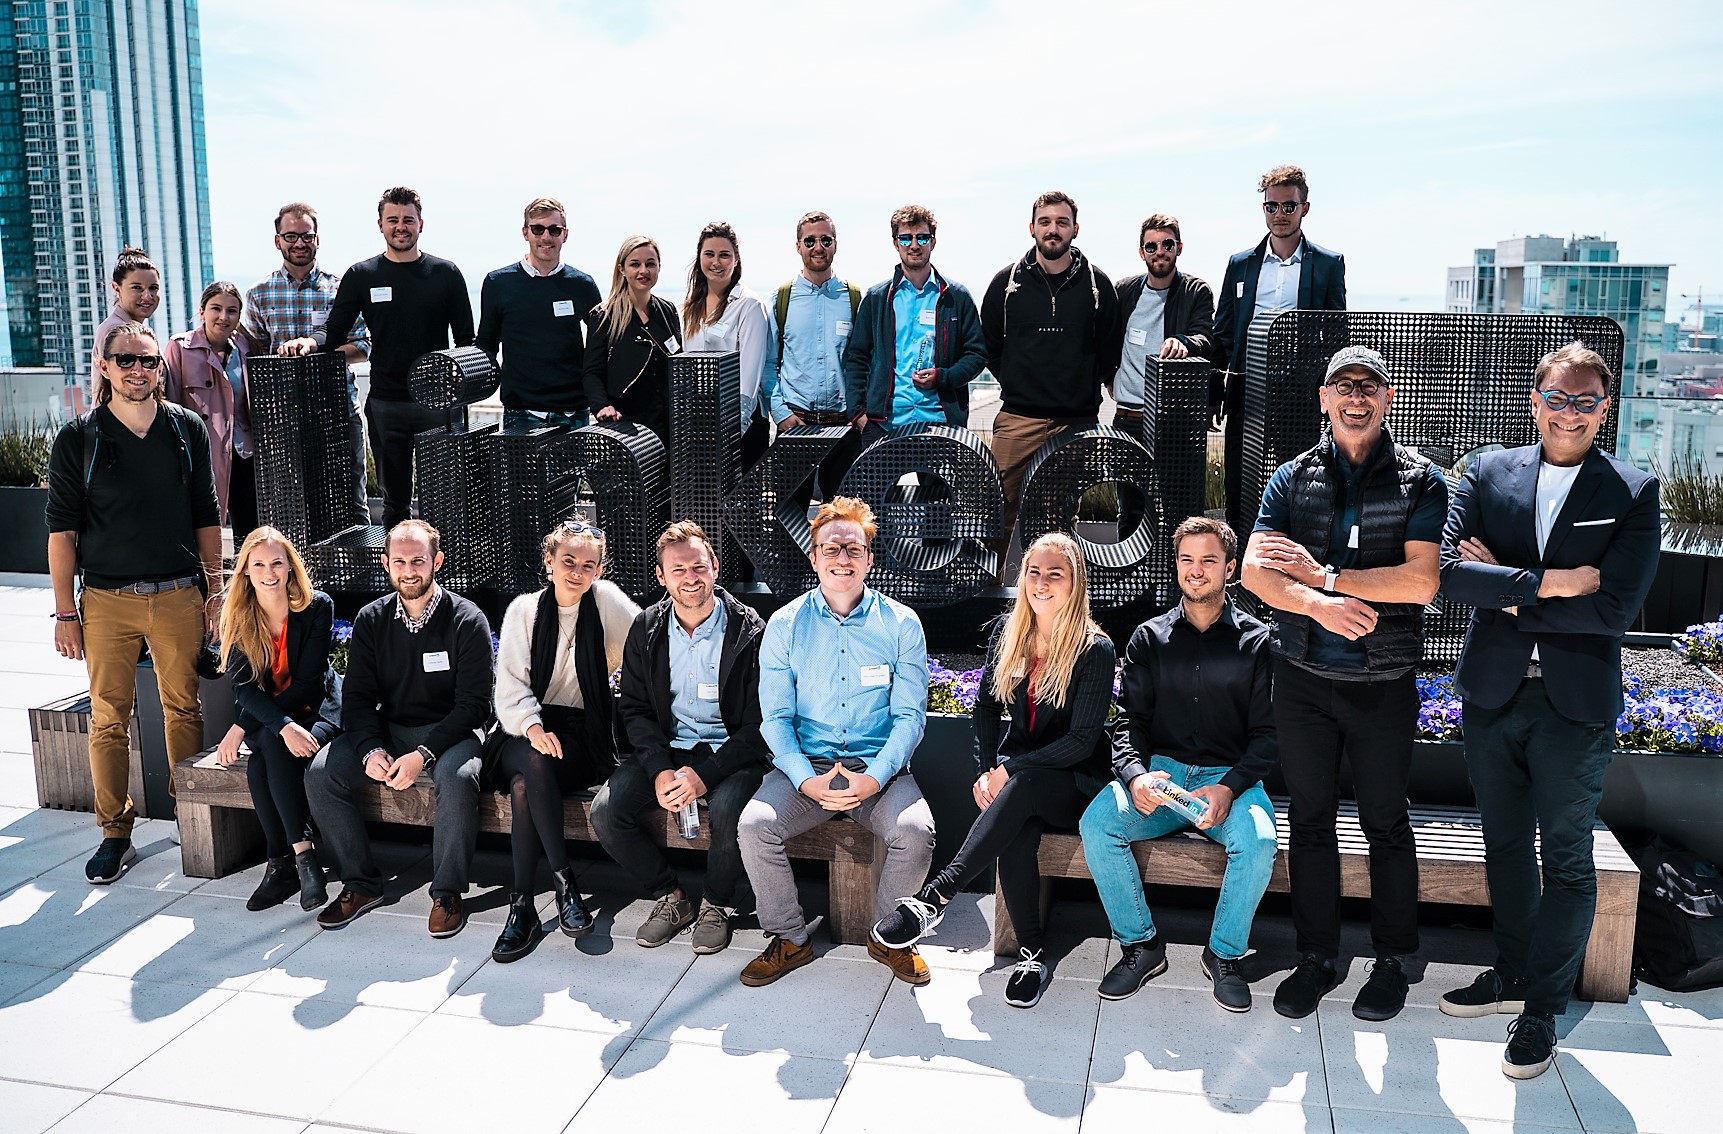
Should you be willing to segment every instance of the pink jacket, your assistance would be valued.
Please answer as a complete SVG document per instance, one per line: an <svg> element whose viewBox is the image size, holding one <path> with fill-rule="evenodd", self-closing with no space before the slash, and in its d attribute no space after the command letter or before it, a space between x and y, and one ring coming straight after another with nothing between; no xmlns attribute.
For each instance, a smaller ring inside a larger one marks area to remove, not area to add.
<svg viewBox="0 0 1723 1134"><path fill-rule="evenodd" d="M223 524L228 521L228 496L231 473L234 434L235 398L221 360L200 327L174 336L163 349L166 398L197 413L206 424L211 447L211 464ZM240 353L242 372L247 347L244 336L235 332L231 349Z"/></svg>

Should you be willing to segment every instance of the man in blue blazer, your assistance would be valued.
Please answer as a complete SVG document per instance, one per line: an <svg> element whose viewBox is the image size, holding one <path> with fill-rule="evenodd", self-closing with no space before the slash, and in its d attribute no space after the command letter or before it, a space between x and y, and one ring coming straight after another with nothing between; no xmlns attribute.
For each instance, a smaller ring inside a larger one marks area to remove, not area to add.
<svg viewBox="0 0 1723 1134"><path fill-rule="evenodd" d="M1555 1016L1564 1012L1587 944L1597 899L1592 833L1622 703L1620 645L1652 582L1660 550L1659 485L1654 477L1593 446L1609 409L1610 368L1600 355L1576 342L1543 357L1536 368L1530 406L1541 436L1540 444L1485 454L1469 468L1452 501L1441 548L1442 594L1475 607L1455 677L1461 695L1467 764L1482 818L1498 957L1472 985L1444 994L1439 1007L1450 1016L1477 1017L1498 1012L1518 1014L1510 1028L1502 1071L1515 1079L1535 1078L1554 1060ZM1541 837L1542 876L1533 842Z"/></svg>
<svg viewBox="0 0 1723 1134"><path fill-rule="evenodd" d="M1218 364L1210 391L1211 408L1225 419L1225 481L1228 502L1237 501L1242 470L1243 386L1247 329L1257 315L1288 310L1346 310L1344 256L1311 243L1302 233L1302 223L1310 208L1307 178L1301 167L1286 165L1269 170L1259 181L1268 233L1257 246L1231 256L1225 272L1214 325L1214 351L1208 356Z"/></svg>

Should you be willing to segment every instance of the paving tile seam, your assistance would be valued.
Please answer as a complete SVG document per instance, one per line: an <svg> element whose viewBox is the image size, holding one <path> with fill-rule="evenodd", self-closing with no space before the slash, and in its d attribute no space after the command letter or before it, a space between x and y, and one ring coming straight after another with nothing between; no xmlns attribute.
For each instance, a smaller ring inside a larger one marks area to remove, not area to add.
<svg viewBox="0 0 1723 1134"><path fill-rule="evenodd" d="M866 1050L874 1029L878 1023L881 1010L897 979L895 975L883 987L870 1017L868 1026L859 1043L857 1052L843 1061L847 1064L844 1077L832 1099L826 1115L820 1126L821 1134L830 1126L832 1118L862 1056ZM866 963L873 964L877 963L870 960Z"/></svg>
<svg viewBox="0 0 1723 1134"><path fill-rule="evenodd" d="M49 1134L98 1098L111 1098L150 1103L160 1103L218 1114L229 1114L263 1119L303 1123L302 1130L307 1128L313 1123L297 1115L283 1115L267 1112L212 1105L198 1102L103 1089L92 1093L71 1112L49 1128ZM393 1131L379 1129L373 1134L397 1134ZM8 1080L15 1082L32 1082L28 1080ZM54 1084L36 1084L48 1086L58 1086Z"/></svg>
<svg viewBox="0 0 1723 1134"><path fill-rule="evenodd" d="M1508 1126L1517 1131L1524 1129L1540 1131L1569 1131L1586 1129L1578 1118L1570 1125L1559 1125L1533 1121L1519 1117L1499 1118L1476 1116L1462 1116L1450 1112L1433 1117L1460 1122L1470 1120ZM1432 1117L1429 1112L1421 1111L1352 1105L1341 1105L1330 1108L1331 1112L1345 1112L1359 1114L1401 1115L1415 1117Z"/></svg>

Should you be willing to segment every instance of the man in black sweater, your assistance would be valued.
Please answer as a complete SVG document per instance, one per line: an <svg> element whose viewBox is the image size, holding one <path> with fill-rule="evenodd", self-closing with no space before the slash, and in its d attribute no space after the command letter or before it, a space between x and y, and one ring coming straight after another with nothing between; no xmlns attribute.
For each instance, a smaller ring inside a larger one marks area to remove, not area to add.
<svg viewBox="0 0 1723 1134"><path fill-rule="evenodd" d="M564 207L553 198L538 198L526 207L521 232L527 244L527 255L519 261L488 273L481 287L477 345L495 360L501 347L500 388L506 431L545 425L585 426L589 412L582 376L584 349L582 330L587 315L602 299L591 276L560 261L568 233Z"/></svg>
<svg viewBox="0 0 1723 1134"><path fill-rule="evenodd" d="M436 798L429 931L434 938L458 934L466 919L461 904L476 843L481 751L477 731L490 719L495 667L488 621L476 605L436 584L435 573L442 563L438 530L421 520L406 520L388 532L383 560L395 592L370 603L355 617L343 692L343 734L316 756L306 775L307 795L321 835L321 845L345 886L316 919L323 929L339 929L382 900L386 878L374 859L356 796L370 779L398 792L414 785L422 771L432 773Z"/></svg>
<svg viewBox="0 0 1723 1134"><path fill-rule="evenodd" d="M422 355L451 346L470 346L475 338L471 306L463 276L452 262L421 252L417 245L423 225L420 195L408 187L387 189L378 206L378 225L387 242L384 253L351 266L343 276L325 326L312 332L319 349L346 341L356 320L362 315L372 337L366 417L384 504L384 525L391 528L411 514L414 435L447 426L450 414L416 405L409 392L408 377L413 362Z"/></svg>
<svg viewBox="0 0 1723 1134"><path fill-rule="evenodd" d="M980 311L989 369L1000 385L1001 405L993 424L992 450L1000 470L1004 495L1006 548L1010 548L1023 478L1030 460L1044 443L1067 430L1096 424L1103 384L1111 380L1118 363L1121 337L1118 299L1112 282L1071 243L1078 232L1076 203L1064 192L1050 190L1035 200L1029 229L1036 245L1020 260L998 271L988 288Z"/></svg>

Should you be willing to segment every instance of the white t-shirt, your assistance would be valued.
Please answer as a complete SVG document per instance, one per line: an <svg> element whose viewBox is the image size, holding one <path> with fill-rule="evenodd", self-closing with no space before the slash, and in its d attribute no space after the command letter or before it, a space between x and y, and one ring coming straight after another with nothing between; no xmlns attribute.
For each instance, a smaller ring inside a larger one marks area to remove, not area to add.
<svg viewBox="0 0 1723 1134"><path fill-rule="evenodd" d="M1582 465L1560 466L1540 461L1537 481L1535 522L1537 543L1540 556L1544 553L1553 524L1565 503ZM1538 649L1534 646L1531 660L1538 661L1540 657Z"/></svg>

